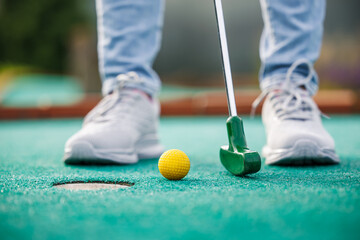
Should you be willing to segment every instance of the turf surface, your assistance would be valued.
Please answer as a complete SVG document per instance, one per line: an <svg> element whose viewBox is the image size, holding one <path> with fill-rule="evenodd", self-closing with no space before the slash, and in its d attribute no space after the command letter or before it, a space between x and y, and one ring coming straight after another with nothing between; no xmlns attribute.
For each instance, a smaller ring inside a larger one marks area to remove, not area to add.
<svg viewBox="0 0 360 240"><path fill-rule="evenodd" d="M261 172L244 178L235 177L226 172L219 162L218 153L220 145L227 144L225 118L162 118L160 131L161 137L167 149L178 148L186 152L191 159L191 169L185 180L173 182L164 179L157 170L157 160L147 160L131 166L94 166L82 167L64 166L61 161L64 141L81 126L81 120L55 120L0 122L0 239L177 239L341 239L360 239L360 136L360 116L340 116L324 122L327 128L336 139L338 152L342 161L341 165L318 167L275 167L263 166ZM89 191L72 191L51 187L55 183L80 180L89 181L128 181L136 184L132 187L125 189ZM260 150L265 141L262 125L259 118L252 119L244 118L248 143L253 150Z"/></svg>
<svg viewBox="0 0 360 240"><path fill-rule="evenodd" d="M22 75L14 78L6 85L4 89L0 89L1 105L8 107L36 107L34 106L42 107L52 105L67 105L72 104L80 100L83 96L83 89L75 78L65 76L33 74L31 75Z"/></svg>

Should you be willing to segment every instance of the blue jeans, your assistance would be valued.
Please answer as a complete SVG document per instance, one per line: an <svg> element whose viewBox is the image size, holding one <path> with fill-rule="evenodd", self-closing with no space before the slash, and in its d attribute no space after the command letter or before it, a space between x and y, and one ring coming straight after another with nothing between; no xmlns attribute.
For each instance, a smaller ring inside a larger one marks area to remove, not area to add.
<svg viewBox="0 0 360 240"><path fill-rule="evenodd" d="M153 69L152 65L160 47L161 39L161 31L163 23L164 0L96 0L98 23L98 44L99 66L102 77L104 95L112 91L116 84L116 77L121 74L133 71L137 73L143 81L129 86L139 89L151 95L155 94L159 91L161 84L158 76ZM321 44L325 11L325 0L260 0L264 24L264 28L260 43L260 56L262 63L260 74L260 87L264 90L279 85L284 81L287 70L297 59L306 59L313 64L319 56ZM308 73L306 66L300 65L292 76L293 82L306 77ZM316 75L306 87L313 94L317 91L318 81Z"/></svg>

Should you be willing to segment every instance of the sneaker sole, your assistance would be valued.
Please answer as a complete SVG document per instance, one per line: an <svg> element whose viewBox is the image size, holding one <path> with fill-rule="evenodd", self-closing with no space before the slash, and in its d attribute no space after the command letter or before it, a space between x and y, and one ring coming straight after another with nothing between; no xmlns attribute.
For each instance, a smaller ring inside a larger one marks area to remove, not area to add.
<svg viewBox="0 0 360 240"><path fill-rule="evenodd" d="M133 164L138 162L137 156L135 152L127 152L129 153L109 151L103 152L99 150L94 148L90 143L86 142L80 142L73 145L71 149L65 150L64 161L65 164L76 165L89 165L93 164L98 165L121 164Z"/></svg>
<svg viewBox="0 0 360 240"><path fill-rule="evenodd" d="M112 150L102 151L93 147L90 143L86 142L80 142L73 145L71 149L65 149L64 161L66 164L81 165L89 165L94 164L98 165L121 164L133 164L137 163L139 159L151 159L160 157L164 150L163 146L161 145L155 135L149 135L142 138L136 145L136 149L128 152L117 152L116 150Z"/></svg>
<svg viewBox="0 0 360 240"><path fill-rule="evenodd" d="M322 148L318 146L315 142L307 140L298 140L292 148L284 149L272 149L267 146L263 147L263 155L266 159L265 163L269 165L317 165L324 165L339 164L340 160L333 149Z"/></svg>

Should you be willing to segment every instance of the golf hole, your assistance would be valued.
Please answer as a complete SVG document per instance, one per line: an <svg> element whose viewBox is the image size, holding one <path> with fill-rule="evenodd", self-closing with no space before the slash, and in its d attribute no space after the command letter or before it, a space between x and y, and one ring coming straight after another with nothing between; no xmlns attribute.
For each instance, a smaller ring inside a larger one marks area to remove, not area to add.
<svg viewBox="0 0 360 240"><path fill-rule="evenodd" d="M123 182L110 182L96 181L88 182L78 181L72 182L60 183L56 183L53 185L55 188L71 190L92 190L113 189L122 189L130 187L134 185L133 183Z"/></svg>

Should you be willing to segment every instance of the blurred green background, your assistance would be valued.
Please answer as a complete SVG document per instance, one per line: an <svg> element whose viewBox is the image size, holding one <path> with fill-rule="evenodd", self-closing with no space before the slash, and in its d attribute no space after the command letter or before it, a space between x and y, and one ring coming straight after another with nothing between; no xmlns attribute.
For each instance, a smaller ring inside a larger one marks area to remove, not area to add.
<svg viewBox="0 0 360 240"><path fill-rule="evenodd" d="M99 92L101 87L97 66L95 0L38 0L34 1L16 0L0 0L0 87L15 74L28 72L75 76L86 92ZM165 84L172 84L222 86L220 54L213 5L213 1L167 0L162 48L154 66ZM360 8L360 2L355 0L349 0L345 3L340 1L328 1L322 54L316 65L321 81L321 88L360 88L360 16L358 12ZM239 86L257 87L257 76L260 63L258 52L258 46L263 24L259 2L252 0L223 0L227 28L229 45L235 84Z"/></svg>

